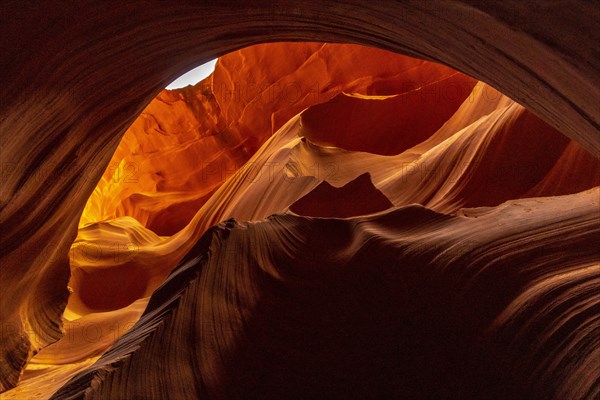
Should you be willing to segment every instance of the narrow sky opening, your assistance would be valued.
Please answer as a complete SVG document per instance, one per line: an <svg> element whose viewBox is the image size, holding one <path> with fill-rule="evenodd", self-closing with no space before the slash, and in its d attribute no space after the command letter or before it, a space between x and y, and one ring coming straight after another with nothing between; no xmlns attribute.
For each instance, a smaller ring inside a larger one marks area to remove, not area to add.
<svg viewBox="0 0 600 400"><path fill-rule="evenodd" d="M217 60L218 59L214 59L191 70L182 75L174 81L169 84L166 88L171 90L184 87L189 85L193 85L197 83L203 79L207 77L214 71Z"/></svg>

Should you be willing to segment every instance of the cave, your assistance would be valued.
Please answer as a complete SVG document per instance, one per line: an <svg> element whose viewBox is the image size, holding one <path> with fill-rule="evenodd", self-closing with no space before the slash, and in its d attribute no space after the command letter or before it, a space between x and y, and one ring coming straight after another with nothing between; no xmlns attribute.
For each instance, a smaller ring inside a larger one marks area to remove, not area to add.
<svg viewBox="0 0 600 400"><path fill-rule="evenodd" d="M360 3L352 0L283 2L277 1L204 3L186 0L172 4L148 0L124 4L111 0L103 2L5 2L0 4L3 84L0 111L0 235L0 397L8 399L251 399L480 398L590 399L600 397L600 305L600 115L599 6L580 0L546 3L453 1ZM208 61L215 70L200 81L180 88L164 89L179 76Z"/></svg>

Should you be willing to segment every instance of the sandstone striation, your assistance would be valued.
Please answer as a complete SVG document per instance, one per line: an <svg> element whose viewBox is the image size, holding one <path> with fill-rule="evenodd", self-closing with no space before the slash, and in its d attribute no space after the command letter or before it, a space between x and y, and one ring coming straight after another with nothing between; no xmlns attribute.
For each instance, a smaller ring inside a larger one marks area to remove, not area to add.
<svg viewBox="0 0 600 400"><path fill-rule="evenodd" d="M80 373L54 395L54 399L140 398L293 398L299 393L308 398L357 398L397 397L416 398L594 398L598 390L595 358L598 323L594 298L599 288L600 263L595 245L600 238L598 188L569 196L516 200L489 209L465 209L456 217L413 205L367 216L345 219L319 219L281 214L259 222L241 223L231 220L208 230L163 285L154 294L141 320L89 369ZM157 361L162 368L147 368Z"/></svg>
<svg viewBox="0 0 600 400"><path fill-rule="evenodd" d="M75 4L6 1L0 4L0 72L0 339L0 397L9 399L84 398L266 398L304 397L355 398L596 398L600 395L598 306L599 251L600 115L599 8L590 2L573 0L524 6L516 0L501 3L461 1L408 2L338 0L325 4L308 0L291 5L280 0L207 3L185 0L173 4L150 0L133 3L80 1ZM190 68L220 55L214 74L193 87L163 92L162 87Z"/></svg>

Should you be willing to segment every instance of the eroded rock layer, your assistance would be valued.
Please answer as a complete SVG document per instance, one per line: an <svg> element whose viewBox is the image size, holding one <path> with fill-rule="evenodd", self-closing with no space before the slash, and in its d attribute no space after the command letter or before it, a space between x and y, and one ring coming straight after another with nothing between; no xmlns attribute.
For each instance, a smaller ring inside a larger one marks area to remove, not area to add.
<svg viewBox="0 0 600 400"><path fill-rule="evenodd" d="M598 307L598 256L587 242L597 239L597 220L600 140L599 8L590 2L575 0L524 6L516 0L501 3L462 1L401 2L301 1L293 6L279 1L205 3L185 0L173 4L150 0L133 3L81 1L77 3L10 1L0 3L1 100L0 106L0 395L4 399L47 398L77 372L82 374L59 392L92 397L272 397L318 393L330 397L472 397L595 398L600 396ZM313 43L257 46L223 56L213 76L195 87L157 95L167 82L201 61L259 42L302 39L362 43L451 65L477 79L436 64L360 46ZM373 288L387 266L419 266L417 274ZM464 238L462 220L479 220L467 228L483 237L467 253L447 243ZM164 327L183 340L152 354ZM102 359L101 355L136 322L153 295L146 318ZM414 323L414 333L392 323L390 331L382 332L384 318ZM358 333L350 339L327 324L327 318ZM180 344L187 340L193 353L181 369ZM163 367L148 368L150 358L168 355ZM390 351L398 341L413 346L405 354ZM186 332L198 330L207 335L194 343ZM154 293L177 265L181 265L164 289ZM400 294L406 282L414 296L407 302ZM185 375L164 386L163 381L177 370ZM205 254L206 258L179 263L188 254ZM348 390L350 380L363 383L364 391ZM209 228L231 217L243 222ZM194 271L195 276L180 280L181 269ZM378 313L377 304L401 305ZM114 365L115 350L128 355ZM391 375L369 375L381 366ZM429 288L419 295L411 284ZM315 245L306 233L324 239ZM202 290L194 302L186 295ZM419 222L408 228L402 218ZM424 249L411 239L436 247ZM492 380L492 364L501 372ZM381 336L380 345L365 338ZM238 373L232 364L250 368Z"/></svg>
<svg viewBox="0 0 600 400"><path fill-rule="evenodd" d="M89 377L110 374L99 357L138 320L149 298L210 227L229 218L254 222L282 212L299 218L309 231L316 220L344 227L330 218L369 218L368 213L396 222L393 209L400 207L411 216L416 202L427 215L480 217L513 199L537 198L544 203L557 195L574 194L600 184L600 163L577 144L495 89L444 67L360 46L301 43L259 45L222 57L214 74L194 87L162 92L126 133L109 166L90 199L81 220L78 236L70 250L71 294L64 317L65 336L32 358L16 388L4 394L7 399L46 398L76 374ZM434 318L427 327L451 334L437 350L443 358L440 365L455 371L424 393L412 383L430 379L427 360L387 358L382 366L395 362L414 367L423 362L415 376L406 373L397 387L385 386L376 390L370 377L358 396L394 395L403 391L409 397L435 396L459 386L456 396L476 397L482 395L479 385L490 385L492 396L499 397L505 389L513 393L542 393L537 385L508 376L493 385L477 373L479 360L470 361L458 370L451 360L472 358L472 344L485 339L483 326L471 329L456 350L442 348L456 346L457 334L445 331L454 318L483 319L476 324L489 324L490 315L469 314L462 307L438 328ZM312 82L310 76L320 76L321 88L314 99L303 99L300 106L283 100L264 102L265 89L246 102L216 89L219 70L233 89L238 82L258 77L265 82ZM298 387L280 393L253 375L234 382L224 375L211 388L199 385L207 397L241 397L249 385L257 386L256 396L290 396ZM165 378L150 371L142 392L118 385L99 396L163 398L167 396L193 396L176 387L157 389L156 383ZM528 288L519 280L507 294L475 292L491 302L527 302ZM287 49L303 57L285 69L271 71L262 65ZM315 252L301 232L276 230L290 240L296 238L298 252ZM394 313L422 313L420 325L431 311L426 299L415 297L413 307L423 301L423 311L404 309L403 302ZM381 239L340 227L356 246ZM320 344L314 359L330 356L330 362L344 364L344 357ZM377 351L367 346L360 355L350 342L341 342L339 352L344 346L364 362ZM378 248L377 263L397 259L394 246ZM366 56L380 58L351 73L341 69ZM214 367L191 353L193 369L209 375ZM565 378L545 394L556 397L574 385ZM469 243L470 256L480 251L483 258L492 244ZM587 360L575 359L572 368L594 376ZM337 379L356 379L356 365L339 371ZM305 385L311 374L293 378L283 373L278 379ZM437 244L428 252L452 255L456 248ZM394 330L386 340L418 346ZM453 227L441 227L432 237L453 238ZM251 343L258 364L272 357ZM329 393L329 397L348 395L342 381ZM300 112L281 125L274 116L285 115L298 107ZM486 219L471 230L474 236L495 222ZM198 322L186 316L179 323L194 331ZM505 360L505 370L520 368L515 360ZM234 303L243 310L254 307L239 299ZM64 391L82 390L86 383L68 386ZM325 291L329 272L324 271L320 289ZM154 323L167 324L167 316L160 313ZM328 240L335 240L335 229L326 228ZM326 259L329 245L326 240L320 247ZM305 390L323 391L323 382ZM294 268L319 268L298 262ZM504 348L485 348L486 352L502 352ZM417 225L427 231L428 218ZM250 250L234 250L244 258ZM476 373L469 387L464 380ZM594 276L598 269L582 269ZM584 195L593 200L597 190ZM494 240L512 242L510 231L507 238ZM300 215L327 219L301 219ZM492 353L486 361L497 363ZM182 378L183 387L193 381ZM429 333L419 330L419 338ZM128 172L127 166L140 166Z"/></svg>
<svg viewBox="0 0 600 400"><path fill-rule="evenodd" d="M282 40L314 40L361 43L444 63L490 84L515 99L597 157L600 153L599 70L598 7L590 1L572 0L524 6L516 0L502 2L444 1L418 2L335 0L324 6L322 2L305 0L293 3L277 0L251 2L225 1L213 3L183 0L176 3L151 0L136 2L82 0L68 5L57 1L5 1L0 4L0 67L3 77L0 93L0 161L2 181L0 187L0 392L15 385L29 357L61 336L61 317L68 295L69 249L77 233L77 225L86 202L107 167L123 133L166 84L191 67L209 59L255 43ZM555 190L552 181L561 182L559 190L584 189L586 184L574 183L559 165L591 168L579 149L571 145L535 190ZM197 192L189 202L204 202ZM152 225L163 228L159 219Z"/></svg>
<svg viewBox="0 0 600 400"><path fill-rule="evenodd" d="M276 133L237 171L223 183L195 213L190 222L174 235L163 238L132 217L122 217L81 227L71 253L72 276L70 283L73 292L68 309L82 315L89 312L108 311L124 307L141 297L149 296L200 237L210 226L232 217L242 220L260 220L273 214L289 211L311 216L348 217L386 209L391 205L400 206L418 203L440 212L454 213L463 207L496 206L509 199L572 193L600 185L600 163L572 142L519 105L486 85L479 83L451 118L424 141L394 156L389 156L317 144L309 140L336 121L345 118L345 111L332 112L311 123L310 131L305 128L305 116L312 117L313 106L293 118ZM556 172L556 164L572 162L571 174L576 175L577 186ZM375 121L374 129L387 121L394 122L396 115L364 114L363 121ZM361 95L358 101L387 107L386 100L376 96ZM362 135L369 138L373 132L365 127Z"/></svg>
<svg viewBox="0 0 600 400"><path fill-rule="evenodd" d="M54 399L154 398L168 399L197 398L395 398L593 398L598 395L597 344L599 325L596 293L600 290L600 255L596 246L600 238L599 189L595 189L568 196L511 201L494 208L463 209L458 216L443 214L415 205L351 219L318 219L289 215L274 216L261 222L241 223L231 220L209 230L153 296L141 320L88 370L78 375L56 393Z"/></svg>
<svg viewBox="0 0 600 400"><path fill-rule="evenodd" d="M158 235L170 236L184 228L200 208L223 182L234 174L258 149L263 143L291 118L309 106L322 103L303 118L304 126L309 138L325 144L329 142L343 148L397 154L430 136L454 113L471 92L476 80L444 66L364 46L315 43L277 43L250 47L221 57L213 74L195 86L173 91L165 90L154 99L125 134L103 176L89 199L80 221L80 226L129 215ZM341 122L334 118L324 118L331 126L319 126L320 131L312 133L311 128L324 114L353 116ZM365 101L341 93L383 97L381 102ZM342 137L347 143L337 143ZM363 135L367 129L372 135Z"/></svg>

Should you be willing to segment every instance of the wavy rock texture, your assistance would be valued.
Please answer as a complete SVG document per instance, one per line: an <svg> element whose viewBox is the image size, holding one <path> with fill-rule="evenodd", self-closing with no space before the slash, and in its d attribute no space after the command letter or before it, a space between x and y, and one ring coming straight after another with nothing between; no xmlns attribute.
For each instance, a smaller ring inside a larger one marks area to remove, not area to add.
<svg viewBox="0 0 600 400"><path fill-rule="evenodd" d="M432 210L476 218L494 209L463 209L464 206L494 206L512 198L524 197L533 192L544 195L544 187L551 187L553 193L570 190L573 186L564 184L563 176L554 176L554 168L567 160L591 171L600 171L600 164L580 148L517 104L485 85L478 83L469 97L443 127L425 141L394 157L317 145L304 137L303 119L313 111L312 107L291 120L264 145L246 164L218 189L183 230L168 239L159 237L130 217L84 226L74 246L72 286L74 290L68 310L86 315L92 309L117 309L153 292L179 260L192 249L201 234L218 221L233 217L248 220L256 220L288 210L298 214L326 217L347 217L363 215L417 202L427 205ZM478 398L484 393L477 387L490 383L476 381L469 385L450 374L432 393L420 392L406 383L397 388L366 388L356 396L401 393L418 398L439 395L451 385L466 386L454 396ZM492 397L502 396L508 386L513 395L526 393L537 396L541 390L537 385L508 378L489 389ZM146 397L163 398L166 394L157 388L145 393L120 387L101 395L106 396ZM600 175L574 169L580 186L594 187L600 183ZM95 259L77 256L76 250L89 246L110 257ZM311 135L344 115L331 113L312 126ZM256 396L276 396L255 377L249 384L257 386ZM585 195L591 211L597 208L597 190ZM526 133L544 145L527 147L522 139ZM175 396L193 396L180 388L169 388L167 392ZM380 97L361 96L361 101L385 105ZM231 385L243 389L241 382L217 382L218 390ZM211 397L240 397L246 388L239 393L207 394ZM567 389L558 386L544 393L556 397ZM478 367L469 364L461 373L472 375ZM285 237L296 238L299 243L306 243L304 237L286 232ZM353 240L359 243L370 240L357 233ZM292 388L278 395L288 397L299 388ZM185 318L181 323L193 327L198 323ZM248 306L244 300L236 300L235 304L244 309ZM452 229L443 234L441 228L437 235L453 237ZM480 245L470 241L469 251L475 251ZM347 389L341 388L337 396L347 397ZM435 246L431 252L452 252ZM590 366L579 363L580 367L590 374ZM339 376L351 376L353 371L341 371ZM405 338L394 335L393 340L403 343ZM592 245L586 245L590 254L596 254ZM319 385L304 390L322 391ZM551 197L528 202L553 201ZM269 354L261 353L255 357L271 358ZM507 371L514 367L511 361L506 363ZM594 222L597 215L585 214ZM157 375L147 381L162 380ZM510 170L512 179L504 179ZM116 280L122 282L118 287L112 283ZM185 377L180 385L189 385ZM515 225L522 217L515 215ZM269 246L279 246L268 239ZM195 369L213 368L199 365ZM287 374L280 379L293 379ZM365 349L364 358L372 350ZM599 272L594 267L591 276ZM516 298L519 291L510 292ZM457 339L447 339L446 345ZM68 374L78 372L73 367ZM479 296L481 288L472 296ZM479 235L474 229L470 234Z"/></svg>
<svg viewBox="0 0 600 400"><path fill-rule="evenodd" d="M485 85L478 84L472 94L442 128L424 142L396 156L385 156L314 144L305 137L304 118L312 112L312 107L293 119L267 141L259 151L209 198L186 227L170 237L160 237L131 217L123 217L82 227L73 247L71 260L72 274L70 285L74 291L69 302L69 310L82 314L93 311L107 311L126 306L140 297L149 296L206 230L220 221L234 217L241 220L256 220L285 211L304 195L302 202L321 195L310 192L322 184L337 187L351 185L345 200L366 194L358 189L371 186L374 198L354 202L354 212L350 214L338 205L339 216L361 215L358 210L383 210L378 204L392 204L397 206L419 203L441 212L455 212L461 207L494 206L507 200L522 197L534 190L538 196L546 195L540 184L560 191L560 182L554 182L551 169L561 157L575 157L568 151L570 141L517 104ZM586 189L600 184L600 173L588 173L582 169L572 173L581 176L578 180ZM343 111L320 118L323 127L345 116ZM378 97L362 96L361 102L387 105ZM387 120L376 114L378 124L394 123L396 115L387 113ZM323 203L303 212L311 215L327 205ZM588 155L592 171L598 171L600 164ZM334 203L344 200L329 196ZM313 124L312 135L318 126ZM370 136L368 129L363 135Z"/></svg>
<svg viewBox="0 0 600 400"><path fill-rule="evenodd" d="M375 112L380 114L397 113L395 119L385 118L380 126L369 127L379 135L370 137L374 146L389 141L391 137L402 136L396 145L387 147L387 152L398 153L409 143L417 143L437 130L469 95L476 81L447 67L364 46L312 43L284 43L252 46L220 58L212 75L195 86L175 91L164 90L150 104L125 134L113 156L110 165L88 201L79 226L129 215L159 235L169 236L183 229L215 190L256 152L260 146L286 122L307 107L323 102L346 109L353 106L346 103L341 91L372 96L390 96L383 108L380 103L370 109L350 110L356 119L339 128L345 131L345 136L364 143L364 115ZM417 112L425 107L433 109L427 118ZM319 118L318 113L336 111L319 109L314 110L312 119ZM327 102L337 95L341 96L340 101ZM347 126L354 126L355 133L350 135ZM358 107L373 103L356 101ZM327 135L318 135L326 141Z"/></svg>
<svg viewBox="0 0 600 400"><path fill-rule="evenodd" d="M67 313L63 326L64 334L60 339L41 350L30 360L21 378L17 387L4 393L0 397L7 400L36 399L47 399L54 392L61 388L72 376L94 364L99 358L113 343L136 323L145 309L149 298L141 298L127 307L110 312L92 313L82 316Z"/></svg>
<svg viewBox="0 0 600 400"><path fill-rule="evenodd" d="M68 297L69 253L85 203L108 165L122 135L165 84L195 64L254 43L281 40L317 40L360 43L440 62L488 83L517 101L576 142L557 136L547 141L544 135L554 132L518 105L480 105L480 112L456 114L439 130L412 150L410 141L378 150L377 141L364 141L373 147L359 149L354 130L346 139L337 132L326 133L307 116L304 120L307 141L293 142L282 133L280 140L294 149L269 150L274 160L341 159L348 153L363 165L330 178L330 171L310 172L301 161L280 170L289 178L299 176L291 193L272 207L282 211L325 181L333 187L344 187L368 172L372 186L355 183L371 193L383 193L394 206L416 201L441 213L454 213L464 206L493 206L508 198L557 195L578 192L594 185L600 151L600 90L598 8L590 2L574 0L525 7L516 0L500 4L465 1L402 2L384 1L367 4L351 0L323 3L304 0L291 5L278 1L201 3L186 0L173 4L150 0L127 4L110 0L99 3L85 0L68 5L58 2L3 2L0 6L0 46L3 56L0 62L4 83L0 88L0 233L0 392L14 386L31 356L61 337L62 314ZM211 188L195 192L170 210L155 206L157 196L128 198L140 211L141 224L128 220L128 233L122 233L123 220L115 219L89 229L89 242L114 234L117 246L126 234L169 259L152 273L152 251L147 251L149 263L120 259L121 255L132 256L129 246L91 257L90 265L75 264L75 271L97 273L99 265L142 267L141 286L134 279L131 298L117 296L113 304L89 304L74 293L71 311L75 318L126 306L148 295L207 228L225 218L234 205L208 204ZM543 341L535 354L525 360L507 358L508 365L523 365L524 377L533 379L535 371L547 383L553 375L557 384L548 384L547 394L562 398L592 396L598 371L576 350L598 336L596 326L583 320L558 333L564 344L579 337L584 341L548 354ZM554 314L543 314L537 320L527 313L498 314L509 338L534 335L537 329L547 325L547 347L556 344L554 316L566 307L593 308L593 304L559 291L563 281L576 288L575 276L584 277L586 269L580 275L560 275L547 284L555 288L544 294L541 285L521 290L511 301L522 310L533 304L556 304ZM527 174L501 190L492 185L480 190L477 185L490 178L490 165L504 165L500 152L548 144L548 155L518 167ZM408 149L396 155L401 171L378 175L377 158ZM269 207L246 200L240 220L267 217ZM420 185L407 194L386 189L387 175ZM334 90L330 93L358 113L373 112L351 93L348 99ZM175 229L164 224L171 217L184 233L169 242L143 225L148 224L161 233L172 234ZM288 114L271 114L271 133L301 110L290 110ZM447 177L452 173L461 178L452 184L434 183L414 175ZM234 105L223 108L223 114L242 121L245 108ZM186 186L182 181L164 189L168 202ZM203 223L188 211L201 204L209 212ZM234 198L238 186L221 186L220 199ZM513 130L534 133L537 142L510 137ZM279 131L300 132L302 117L296 118ZM238 140L248 133L234 124L225 126ZM459 162L460 168L439 169L445 160ZM379 101L393 102L395 92L377 95ZM567 214L570 204L556 208L555 214ZM462 161L473 161L482 168L464 167ZM268 192L255 190L254 197L262 199ZM531 393L546 396L531 383ZM161 218L151 217L155 210L166 213ZM219 71L237 70L242 63ZM236 156L249 157L241 148ZM573 298L562 304L556 298ZM573 387L574 396L564 395ZM261 142L249 142L256 149Z"/></svg>
<svg viewBox="0 0 600 400"><path fill-rule="evenodd" d="M570 196L512 201L493 208L463 210L456 216L439 213L414 205L364 217L345 219L319 219L289 215L274 216L262 222L238 223L232 220L209 230L153 296L141 320L92 367L76 377L54 395L55 399L86 398L297 398L427 398L593 398L598 394L596 361L598 324L596 294L600 288L600 260L596 244L600 238L598 188ZM147 369L158 361L162 367Z"/></svg>
<svg viewBox="0 0 600 400"><path fill-rule="evenodd" d="M107 170L89 200L80 222L80 230L71 254L72 278L70 284L75 292L70 301L70 309L79 313L117 309L140 297L151 293L208 227L232 216L245 219L260 219L276 212L281 212L311 187L301 183L285 182L281 167L290 162L285 152L277 156L281 162L266 158L295 139L307 130L295 124L276 135L278 139L250 161L240 176L234 172L258 150L252 146L260 145L272 136L275 120L322 100L324 105L338 105L342 90L355 93L357 105L371 108L354 114L366 121L379 121L379 126L371 127L380 145L395 135L416 142L419 138L408 139L422 126L420 136L428 136L442 125L469 95L476 81L446 67L363 46L303 43L259 45L229 54L218 61L214 74L194 87L161 93L126 133L113 158L111 165L130 165L138 169L134 175L124 177L125 168ZM246 93L248 80L254 80L253 87L265 88L256 96L246 99L235 95ZM432 108L436 102L440 108L434 115L417 115L416 110L427 101ZM251 208L259 193L268 190L274 194L262 207ZM310 88L299 101L289 102L289 88ZM323 120L332 122L342 115L343 109ZM280 62L283 53L298 54L298 60L291 57ZM224 181L232 177L223 189L217 190ZM408 118L411 125L396 123ZM318 182L309 178L309 172L303 182ZM116 289L114 280L121 283Z"/></svg>

